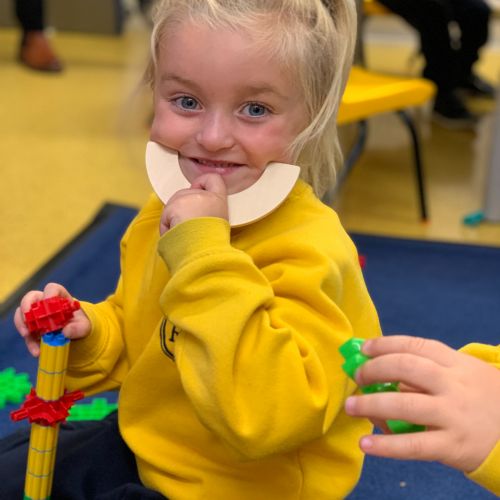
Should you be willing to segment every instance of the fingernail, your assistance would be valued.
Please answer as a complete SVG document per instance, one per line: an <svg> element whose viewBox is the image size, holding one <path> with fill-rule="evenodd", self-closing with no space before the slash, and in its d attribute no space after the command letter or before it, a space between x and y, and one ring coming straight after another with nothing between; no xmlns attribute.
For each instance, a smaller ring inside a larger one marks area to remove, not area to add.
<svg viewBox="0 0 500 500"><path fill-rule="evenodd" d="M362 352L366 354L370 352L373 342L373 341L369 339L364 342L363 343L361 348Z"/></svg>
<svg viewBox="0 0 500 500"><path fill-rule="evenodd" d="M366 436L366 437L361 438L360 442L360 446L363 450L367 450L373 447L373 440L370 436Z"/></svg>
<svg viewBox="0 0 500 500"><path fill-rule="evenodd" d="M356 404L356 398L351 396L352 397L348 397L345 402L345 410L347 414L351 414L354 412Z"/></svg>

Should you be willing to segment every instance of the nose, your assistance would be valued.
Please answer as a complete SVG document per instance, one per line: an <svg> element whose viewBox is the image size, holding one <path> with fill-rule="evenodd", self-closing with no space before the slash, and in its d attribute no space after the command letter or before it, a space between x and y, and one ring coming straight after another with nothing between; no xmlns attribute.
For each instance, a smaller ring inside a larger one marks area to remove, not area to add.
<svg viewBox="0 0 500 500"><path fill-rule="evenodd" d="M234 144L233 126L231 118L221 113L207 113L201 121L196 136L196 140L202 147L208 151L213 152L226 149L230 149Z"/></svg>

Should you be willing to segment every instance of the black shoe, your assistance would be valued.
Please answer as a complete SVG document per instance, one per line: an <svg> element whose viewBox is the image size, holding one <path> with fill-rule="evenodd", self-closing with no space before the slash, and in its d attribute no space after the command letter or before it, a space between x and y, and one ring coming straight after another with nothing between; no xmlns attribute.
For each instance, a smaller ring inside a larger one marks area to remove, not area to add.
<svg viewBox="0 0 500 500"><path fill-rule="evenodd" d="M469 78L459 86L460 89L465 91L472 96L488 98L495 99L496 89L492 85L477 75L472 73Z"/></svg>
<svg viewBox="0 0 500 500"><path fill-rule="evenodd" d="M435 122L446 128L454 130L474 129L478 121L478 117L470 112L455 92L449 91L451 92L438 92L434 105L433 118Z"/></svg>

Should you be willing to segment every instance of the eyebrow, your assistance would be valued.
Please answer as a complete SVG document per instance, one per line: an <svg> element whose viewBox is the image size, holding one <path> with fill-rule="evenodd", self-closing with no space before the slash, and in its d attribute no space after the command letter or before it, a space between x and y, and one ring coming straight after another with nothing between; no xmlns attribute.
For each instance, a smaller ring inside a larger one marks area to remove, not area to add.
<svg viewBox="0 0 500 500"><path fill-rule="evenodd" d="M282 94L274 87L267 84L261 84L263 85L256 84L258 85L250 85L244 88L253 95L268 94L273 94L284 100L288 100L291 98Z"/></svg>
<svg viewBox="0 0 500 500"><path fill-rule="evenodd" d="M289 100L291 96L286 96L281 93L273 86L266 83L261 83L263 84L255 83L244 87L244 92L252 95L273 94L283 100ZM161 76L160 83L169 82L174 82L182 84L192 88L198 91L202 91L198 84L189 79L173 74L168 73Z"/></svg>
<svg viewBox="0 0 500 500"><path fill-rule="evenodd" d="M160 83L169 82L175 82L198 89L199 89L198 85L194 82L188 79L172 74L167 73L167 74L162 75L160 79Z"/></svg>

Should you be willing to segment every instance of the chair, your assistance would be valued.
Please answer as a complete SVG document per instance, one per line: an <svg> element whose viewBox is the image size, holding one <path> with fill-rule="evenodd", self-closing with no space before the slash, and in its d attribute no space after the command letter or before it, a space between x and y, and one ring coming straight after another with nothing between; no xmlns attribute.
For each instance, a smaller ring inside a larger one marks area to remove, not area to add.
<svg viewBox="0 0 500 500"><path fill-rule="evenodd" d="M382 5L375 0L363 0L363 13L365 16L368 15L384 15L389 13L391 12Z"/></svg>
<svg viewBox="0 0 500 500"><path fill-rule="evenodd" d="M381 16L390 15L391 11L375 0L356 0L356 4L358 13L358 38L356 46L355 63L365 66L366 62L364 51L363 38L363 33L365 21L367 18Z"/></svg>
<svg viewBox="0 0 500 500"><path fill-rule="evenodd" d="M359 123L358 140L350 152L338 177L337 184L334 190L326 195L326 200L331 200L342 184L358 159L362 152L366 141L368 127L367 120L372 117L383 113L396 112L408 129L412 140L414 163L421 219L426 220L428 215L420 143L417 129L408 109L426 104L435 94L436 90L433 83L422 78L409 78L390 76L367 70L359 65L353 65L341 103L338 118L338 125ZM379 6L372 0L363 0L370 9L374 9Z"/></svg>

